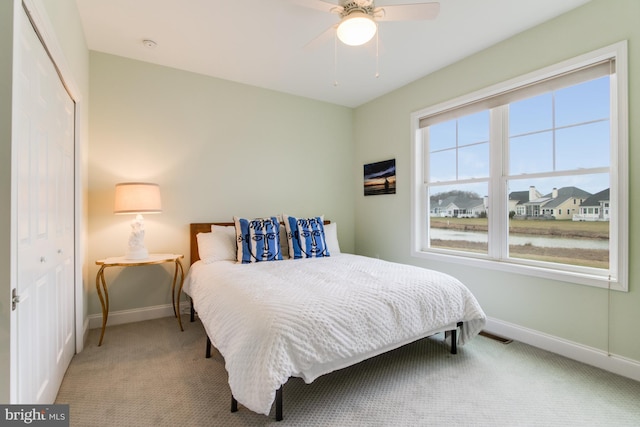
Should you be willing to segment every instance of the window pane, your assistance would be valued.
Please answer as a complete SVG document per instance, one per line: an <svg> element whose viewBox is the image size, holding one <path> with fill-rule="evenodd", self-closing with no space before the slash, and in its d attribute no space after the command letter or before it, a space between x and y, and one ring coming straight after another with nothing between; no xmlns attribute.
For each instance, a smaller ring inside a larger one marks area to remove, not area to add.
<svg viewBox="0 0 640 427"><path fill-rule="evenodd" d="M483 142L489 142L489 131L490 119L488 110L484 110L484 111L466 116L462 117L458 120L458 145L461 146Z"/></svg>
<svg viewBox="0 0 640 427"><path fill-rule="evenodd" d="M431 187L429 191L430 214L429 225L429 231L430 247L448 249L486 254L488 246L487 198L483 195L487 194L487 183Z"/></svg>
<svg viewBox="0 0 640 427"><path fill-rule="evenodd" d="M608 167L610 156L610 128L609 121L604 121L562 129L558 130L556 134L556 170L569 170L582 168L601 167Z"/></svg>
<svg viewBox="0 0 640 427"><path fill-rule="evenodd" d="M509 105L509 117L510 153L509 174L513 175L608 166L610 154L609 89L609 77L607 76L514 103Z"/></svg>
<svg viewBox="0 0 640 427"><path fill-rule="evenodd" d="M459 156L458 165L459 163L458 179L478 178L489 177L489 143L482 143L484 144L473 145L465 147L459 149Z"/></svg>
<svg viewBox="0 0 640 427"><path fill-rule="evenodd" d="M490 114L488 110L479 112L442 123L436 124L429 127L429 150L430 156L429 169L429 182L451 181L461 179L484 177L489 176L489 140Z"/></svg>
<svg viewBox="0 0 640 427"><path fill-rule="evenodd" d="M553 127L552 114L552 93L548 93L509 104L509 122L510 136L551 129Z"/></svg>
<svg viewBox="0 0 640 427"><path fill-rule="evenodd" d="M610 115L610 85L609 76L607 76L577 85L558 90L555 95L555 104L556 126L560 127L597 120L609 119Z"/></svg>
<svg viewBox="0 0 640 427"><path fill-rule="evenodd" d="M429 127L429 151L431 152L456 147L456 122L455 120L433 125Z"/></svg>
<svg viewBox="0 0 640 427"><path fill-rule="evenodd" d="M447 150L434 153L431 153L428 174L430 182L447 181L451 181L456 179L456 150Z"/></svg>
<svg viewBox="0 0 640 427"><path fill-rule="evenodd" d="M523 136L510 138L509 143L509 175L515 175L529 173L544 172L553 171L553 136L552 132L544 132Z"/></svg>
<svg viewBox="0 0 640 427"><path fill-rule="evenodd" d="M590 174L585 175L509 181L509 207L510 215L508 241L510 258L514 258L607 269L609 265L609 219L612 213L609 198L609 174Z"/></svg>

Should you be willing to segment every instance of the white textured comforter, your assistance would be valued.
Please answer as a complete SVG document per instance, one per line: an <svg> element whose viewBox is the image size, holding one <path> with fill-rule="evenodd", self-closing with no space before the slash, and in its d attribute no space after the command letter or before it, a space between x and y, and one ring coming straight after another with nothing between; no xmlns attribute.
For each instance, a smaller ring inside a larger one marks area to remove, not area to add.
<svg viewBox="0 0 640 427"><path fill-rule="evenodd" d="M319 376L350 365L434 333L450 329L459 321L465 322L459 337L459 344L463 344L477 334L485 324L485 314L470 291L455 278L432 270L348 254L341 254L327 258L292 260L245 264L223 261L206 264L200 261L191 266L184 289L193 299L195 308L213 344L224 357L232 395L242 404L253 411L268 415L275 397L275 391L292 376L302 377L308 384Z"/></svg>

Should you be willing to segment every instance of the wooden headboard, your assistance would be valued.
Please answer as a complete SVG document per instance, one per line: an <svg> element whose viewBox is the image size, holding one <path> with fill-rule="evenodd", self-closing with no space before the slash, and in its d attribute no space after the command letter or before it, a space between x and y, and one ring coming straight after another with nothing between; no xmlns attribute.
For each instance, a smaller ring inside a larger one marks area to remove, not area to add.
<svg viewBox="0 0 640 427"><path fill-rule="evenodd" d="M207 232L211 232L211 225L226 226L235 226L235 222L210 222L208 223L190 223L190 263L193 264L200 259L198 250L197 237L196 237L198 233ZM324 222L325 225L330 223L330 221L326 220Z"/></svg>

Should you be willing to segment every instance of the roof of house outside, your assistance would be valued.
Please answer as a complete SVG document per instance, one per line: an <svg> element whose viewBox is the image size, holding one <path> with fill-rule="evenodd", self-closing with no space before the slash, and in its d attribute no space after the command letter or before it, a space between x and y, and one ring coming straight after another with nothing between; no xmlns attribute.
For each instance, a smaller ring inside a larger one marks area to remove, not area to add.
<svg viewBox="0 0 640 427"><path fill-rule="evenodd" d="M515 200L519 202L517 203L524 203L529 201L529 191L514 191L516 192L511 192L509 195L509 200Z"/></svg>
<svg viewBox="0 0 640 427"><path fill-rule="evenodd" d="M610 201L610 189L608 188L601 191L589 197L582 202L580 206L600 206L600 202L605 201Z"/></svg>
<svg viewBox="0 0 640 427"><path fill-rule="evenodd" d="M484 206L484 201L480 198L474 198L466 197L462 195L456 195L454 196L450 196L440 201L437 205L439 207L448 207L452 205L459 209L470 209L476 207L480 205ZM432 202L432 207L436 206Z"/></svg>
<svg viewBox="0 0 640 427"><path fill-rule="evenodd" d="M558 194L556 198L552 198L549 203L545 204L545 208L553 208L557 207L561 205L565 202L570 199L584 199L592 195L584 190L571 186L569 187L565 187L558 189ZM544 196L547 197L552 197L552 192Z"/></svg>

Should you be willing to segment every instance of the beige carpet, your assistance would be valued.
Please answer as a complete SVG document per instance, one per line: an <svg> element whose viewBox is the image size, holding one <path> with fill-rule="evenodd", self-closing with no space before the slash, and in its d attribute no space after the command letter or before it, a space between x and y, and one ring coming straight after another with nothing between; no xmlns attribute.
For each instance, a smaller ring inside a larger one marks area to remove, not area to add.
<svg viewBox="0 0 640 427"><path fill-rule="evenodd" d="M215 350L212 359L204 359L206 337L199 321L191 324L184 315L185 332L180 332L175 318L168 318L108 327L102 347L96 347L100 330L92 330L85 350L74 357L62 384L56 403L70 403L71 425L80 427L103 426L280 426L640 426L640 383L516 342L505 344L480 336L459 349L459 355L450 355L441 335L418 342L346 369L322 377L308 385L299 379L291 379L284 387L284 421L277 422L271 417L256 414L241 406L238 413L230 413L230 395L222 357Z"/></svg>

